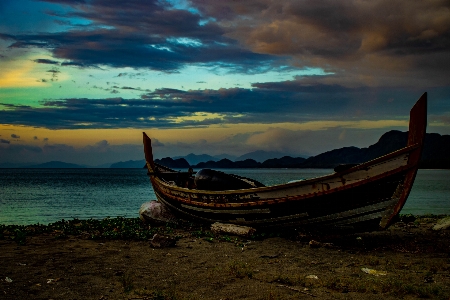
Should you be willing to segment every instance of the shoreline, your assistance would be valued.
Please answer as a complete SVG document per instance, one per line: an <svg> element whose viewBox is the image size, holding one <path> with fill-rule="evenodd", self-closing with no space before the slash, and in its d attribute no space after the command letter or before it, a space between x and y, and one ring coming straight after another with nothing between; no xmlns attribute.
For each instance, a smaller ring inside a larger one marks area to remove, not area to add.
<svg viewBox="0 0 450 300"><path fill-rule="evenodd" d="M53 234L58 239L65 238L69 236L84 236L94 240L101 239L121 239L142 241L150 239L156 233L165 234L169 234L178 228L179 230L190 231L194 228L200 228L200 230L206 232L210 231L208 224L198 223L188 220L178 220L177 222L164 224L151 224L145 223L138 217L119 217L108 217L101 219L96 219L92 218L86 219L73 218L68 220L64 219L46 224L36 223L22 225L16 224L4 224L0 223L0 240L10 239L16 241L20 244L26 244L26 238L41 234ZM406 223L419 222L423 219L436 221L450 216L449 214L426 214L422 215L404 214L400 214L396 222L391 227L399 223ZM266 232L262 231L262 235L280 236L292 238L291 229L288 233L282 234L282 229L279 230L275 229ZM257 239L261 234L260 231L252 238ZM293 234L297 234L297 229L293 229L295 230ZM303 228L298 228L299 233Z"/></svg>
<svg viewBox="0 0 450 300"><path fill-rule="evenodd" d="M209 227L187 222L176 226L170 225L150 226L146 228L138 218L114 218L99 220L68 220L40 226L36 224L20 227L0 225L0 262L0 293L4 299L116 299L287 299L309 298L328 299L410 299L423 298L446 299L450 296L450 230L435 231L431 229L442 216L419 216L403 215L400 220L387 230L367 233L359 233L319 235L300 231L282 232L261 232L249 238L215 234L210 231ZM175 247L159 247L150 241L155 233L175 240ZM29 235L20 234L25 227L29 227Z"/></svg>

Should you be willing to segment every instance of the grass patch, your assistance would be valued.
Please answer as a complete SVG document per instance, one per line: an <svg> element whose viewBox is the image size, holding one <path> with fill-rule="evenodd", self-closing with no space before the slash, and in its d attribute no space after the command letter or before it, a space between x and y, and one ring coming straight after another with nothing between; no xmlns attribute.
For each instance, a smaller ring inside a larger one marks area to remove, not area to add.
<svg viewBox="0 0 450 300"><path fill-rule="evenodd" d="M160 289L148 290L145 288L133 291L133 294L139 296L139 298L129 298L132 299L155 300L193 300L197 298L192 295L185 297L178 295L176 288L178 283L174 281L170 281L168 289Z"/></svg>
<svg viewBox="0 0 450 300"><path fill-rule="evenodd" d="M20 229L15 229L14 231L14 235L12 239L16 241L18 245L25 245L26 243L26 239L27 235L26 231L24 231Z"/></svg>
<svg viewBox="0 0 450 300"><path fill-rule="evenodd" d="M354 292L361 293L383 294L387 294L395 297L402 298L406 296L414 296L420 298L429 298L448 299L449 296L444 287L434 283L414 283L412 278L406 278L403 280L396 278L376 278L378 277L370 278L366 277L361 279L357 278L353 278L341 277L343 278L334 277L324 282L323 286L331 290L342 293Z"/></svg>
<svg viewBox="0 0 450 300"><path fill-rule="evenodd" d="M234 261L228 265L227 269L230 274L235 277L238 278L242 279L246 277L250 279L253 278L253 272L249 265L247 263Z"/></svg>
<svg viewBox="0 0 450 300"><path fill-rule="evenodd" d="M152 227L144 223L138 218L126 218L120 217L112 218L108 217L100 220L94 219L81 220L77 219L69 220L63 220L45 225L41 224L25 225L0 225L0 239L11 239L22 245L26 244L27 237L42 234L49 234L53 235L55 239L64 239L70 236L86 236L90 239L123 240L147 240L153 237L154 233L167 234L173 234L175 227L173 224L166 224L166 226Z"/></svg>
<svg viewBox="0 0 450 300"><path fill-rule="evenodd" d="M297 283L297 280L294 279L289 276L285 275L278 275L271 281L274 282L275 282L286 285L293 285Z"/></svg>
<svg viewBox="0 0 450 300"><path fill-rule="evenodd" d="M388 293L394 296L401 297L408 295L414 295L420 298L435 298L435 297L448 299L448 295L445 291L443 287L437 284L414 284L409 280L406 282L396 279L388 281L382 283L382 291Z"/></svg>
<svg viewBox="0 0 450 300"><path fill-rule="evenodd" d="M134 287L134 280L133 276L127 273L126 273L121 276L120 277L120 283L121 283L125 293L128 293L132 291Z"/></svg>

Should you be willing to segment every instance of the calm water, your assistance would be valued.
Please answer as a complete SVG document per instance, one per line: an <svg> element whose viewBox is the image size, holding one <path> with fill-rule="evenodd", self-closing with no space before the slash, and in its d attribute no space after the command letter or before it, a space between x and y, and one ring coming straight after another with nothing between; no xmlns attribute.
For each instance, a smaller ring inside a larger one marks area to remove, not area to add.
<svg viewBox="0 0 450 300"><path fill-rule="evenodd" d="M0 224L31 224L38 223L45 224L64 219L77 218L81 219L114 217L118 216L129 217L137 217L140 204L156 198L149 182L145 169L0 169ZM450 214L450 170L419 170L414 186L402 213L423 214L429 213L436 214ZM329 169L235 169L226 171L243 176L253 178L267 185L283 183L293 180L310 178L328 174L333 171Z"/></svg>

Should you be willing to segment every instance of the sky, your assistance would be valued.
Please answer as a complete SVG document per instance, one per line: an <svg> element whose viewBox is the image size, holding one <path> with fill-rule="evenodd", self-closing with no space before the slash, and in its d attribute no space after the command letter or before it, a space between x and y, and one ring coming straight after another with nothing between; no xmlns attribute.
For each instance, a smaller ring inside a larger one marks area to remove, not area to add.
<svg viewBox="0 0 450 300"><path fill-rule="evenodd" d="M410 109L423 92L428 92L428 132L450 135L450 0L251 0L245 1L167 0L1 0L0 5L0 163L39 163L56 160L93 166L122 161L143 159L142 131L152 138L155 158L182 156L191 153L217 155L225 153L238 156L256 150L276 151L304 157L347 146L366 147L376 142L383 133L392 130L407 131Z"/></svg>

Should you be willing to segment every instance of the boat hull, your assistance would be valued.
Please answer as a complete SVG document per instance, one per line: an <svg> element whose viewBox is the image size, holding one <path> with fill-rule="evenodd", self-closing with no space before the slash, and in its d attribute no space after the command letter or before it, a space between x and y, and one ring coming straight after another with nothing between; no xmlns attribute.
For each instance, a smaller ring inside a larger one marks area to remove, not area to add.
<svg viewBox="0 0 450 300"><path fill-rule="evenodd" d="M375 229L379 229L379 224L387 209L396 204L398 200L394 196L400 182L404 179L404 175L400 174L385 178L351 189L347 189L337 192L295 201L290 201L282 203L262 203L247 209L245 204L240 207L210 207L206 208L201 205L194 205L184 204L176 199L156 190L157 199L184 218L188 218L210 222L221 222L247 226L267 228L276 227L308 227L318 229L324 227L332 227L338 229L353 229L361 227L363 223L373 223Z"/></svg>
<svg viewBox="0 0 450 300"><path fill-rule="evenodd" d="M403 189L403 183L408 170L408 158L412 149L405 149L388 158L379 159L349 172L283 185L261 188L212 193L208 191L180 189L167 184L155 177L152 181L157 199L183 218L189 218L206 222L222 222L262 228L302 226L316 229L325 228L348 229L365 228L369 225L378 228L379 224L388 209L392 208L398 201L398 197Z"/></svg>

